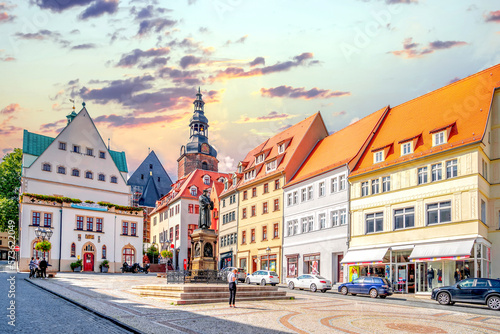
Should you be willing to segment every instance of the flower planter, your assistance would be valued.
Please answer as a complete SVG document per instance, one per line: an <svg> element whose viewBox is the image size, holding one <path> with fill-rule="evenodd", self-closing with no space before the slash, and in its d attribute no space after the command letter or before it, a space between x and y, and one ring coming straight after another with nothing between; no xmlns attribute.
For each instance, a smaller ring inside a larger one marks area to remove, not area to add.
<svg viewBox="0 0 500 334"><path fill-rule="evenodd" d="M77 267L72 270L75 272L81 272L82 268L83 267Z"/></svg>
<svg viewBox="0 0 500 334"><path fill-rule="evenodd" d="M108 273L108 267L101 267L101 272L104 273Z"/></svg>

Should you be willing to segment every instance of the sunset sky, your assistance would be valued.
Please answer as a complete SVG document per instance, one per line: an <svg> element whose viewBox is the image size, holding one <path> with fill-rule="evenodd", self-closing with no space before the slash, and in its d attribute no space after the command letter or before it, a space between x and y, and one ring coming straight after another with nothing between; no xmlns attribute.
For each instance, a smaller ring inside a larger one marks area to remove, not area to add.
<svg viewBox="0 0 500 334"><path fill-rule="evenodd" d="M78 112L83 100L105 142L110 138L111 149L126 152L130 173L147 156L149 147L154 150L174 181L180 147L188 141L188 125L197 89L200 85L206 103L205 112L210 122L209 140L218 151L221 171L232 171L249 150L276 133L320 110L329 132L336 131L386 105L395 106L500 62L500 6L497 1L362 0L356 1L307 1L180 0L172 1L107 0L24 0L0 2L0 151L4 154L22 145L22 129L54 137L64 126L74 98Z"/></svg>

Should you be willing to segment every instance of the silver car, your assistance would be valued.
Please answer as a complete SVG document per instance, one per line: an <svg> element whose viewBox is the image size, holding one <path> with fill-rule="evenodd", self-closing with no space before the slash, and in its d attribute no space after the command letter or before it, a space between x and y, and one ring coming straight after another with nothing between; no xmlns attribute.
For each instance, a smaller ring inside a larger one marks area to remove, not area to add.
<svg viewBox="0 0 500 334"><path fill-rule="evenodd" d="M248 284L256 283L257 284L263 285L270 284L274 286L280 282L278 274L275 271L259 270L250 275L248 275L245 281Z"/></svg>
<svg viewBox="0 0 500 334"><path fill-rule="evenodd" d="M319 275L305 274L293 279L289 280L288 285L289 289L310 289L310 291L315 292L319 290L324 293L328 290L332 289L331 281Z"/></svg>
<svg viewBox="0 0 500 334"><path fill-rule="evenodd" d="M237 269L237 277L238 281L245 282L246 274L245 270L242 268L230 267L226 267L220 271L220 277L225 280L227 279L227 275L235 269Z"/></svg>

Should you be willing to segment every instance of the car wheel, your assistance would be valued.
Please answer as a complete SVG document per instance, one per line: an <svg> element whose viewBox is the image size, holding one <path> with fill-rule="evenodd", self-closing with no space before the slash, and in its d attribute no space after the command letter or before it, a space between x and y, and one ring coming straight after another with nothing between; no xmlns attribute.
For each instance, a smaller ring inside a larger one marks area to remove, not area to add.
<svg viewBox="0 0 500 334"><path fill-rule="evenodd" d="M123 269L120 271L123 273L126 271Z"/></svg>
<svg viewBox="0 0 500 334"><path fill-rule="evenodd" d="M266 284L266 283L265 279L262 279L260 283L261 286L265 286Z"/></svg>
<svg viewBox="0 0 500 334"><path fill-rule="evenodd" d="M500 310L500 297L498 296L492 296L487 299L487 303L488 307L492 310Z"/></svg>
<svg viewBox="0 0 500 334"><path fill-rule="evenodd" d="M272 286L276 286L276 283L271 283Z"/></svg>
<svg viewBox="0 0 500 334"><path fill-rule="evenodd" d="M326 293L327 290L326 289L322 289L321 291L322 293Z"/></svg>
<svg viewBox="0 0 500 334"><path fill-rule="evenodd" d="M383 295L379 296L381 299L384 299L388 296L381 296Z"/></svg>
<svg viewBox="0 0 500 334"><path fill-rule="evenodd" d="M291 291L292 290L294 289L294 283L293 282L289 282L288 287Z"/></svg>
<svg viewBox="0 0 500 334"><path fill-rule="evenodd" d="M439 304L444 305L449 305L450 303L450 298L449 294L445 292L442 292L437 295L437 300Z"/></svg>
<svg viewBox="0 0 500 334"><path fill-rule="evenodd" d="M356 296L358 294L351 293L352 296Z"/></svg>
<svg viewBox="0 0 500 334"><path fill-rule="evenodd" d="M310 289L311 292L316 292L317 290L317 288L316 284L312 283L314 284L311 284Z"/></svg>
<svg viewBox="0 0 500 334"><path fill-rule="evenodd" d="M346 288L345 286L341 288L341 294L343 295L347 295L348 293L348 291L347 286Z"/></svg>
<svg viewBox="0 0 500 334"><path fill-rule="evenodd" d="M247 284L251 284L249 277L248 279L247 277L245 281Z"/></svg>
<svg viewBox="0 0 500 334"><path fill-rule="evenodd" d="M371 289L369 293L371 298L376 298L378 295L378 293L376 289Z"/></svg>

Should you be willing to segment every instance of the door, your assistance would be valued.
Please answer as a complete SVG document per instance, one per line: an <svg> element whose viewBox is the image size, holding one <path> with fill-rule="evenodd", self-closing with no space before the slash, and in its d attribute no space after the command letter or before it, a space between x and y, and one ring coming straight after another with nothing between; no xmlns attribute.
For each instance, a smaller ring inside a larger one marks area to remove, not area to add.
<svg viewBox="0 0 500 334"><path fill-rule="evenodd" d="M94 254L92 253L85 253L84 256L84 266L83 270L86 271L94 271Z"/></svg>
<svg viewBox="0 0 500 334"><path fill-rule="evenodd" d="M478 302L482 303L485 301L485 297L490 289L488 281L485 279L478 278L476 281L475 285L470 289L471 291L471 302Z"/></svg>
<svg viewBox="0 0 500 334"><path fill-rule="evenodd" d="M252 272L253 274L256 270L257 272L257 256L253 256L252 259Z"/></svg>
<svg viewBox="0 0 500 334"><path fill-rule="evenodd" d="M341 262L343 259L343 254L339 254L338 256L337 254L337 280L335 280L339 283L343 283L343 266L341 263Z"/></svg>
<svg viewBox="0 0 500 334"><path fill-rule="evenodd" d="M365 278L363 277L352 280L352 283L353 284L348 287L350 293L360 293L361 291L362 285Z"/></svg>
<svg viewBox="0 0 500 334"><path fill-rule="evenodd" d="M394 287L394 292L406 293L407 291L407 265L405 264L398 264L397 267L395 281L396 283Z"/></svg>
<svg viewBox="0 0 500 334"><path fill-rule="evenodd" d="M458 300L466 301L470 301L472 295L472 291L474 283L474 279L466 279L461 281L457 284L455 289L451 290L452 296L452 300L455 301L460 301Z"/></svg>

